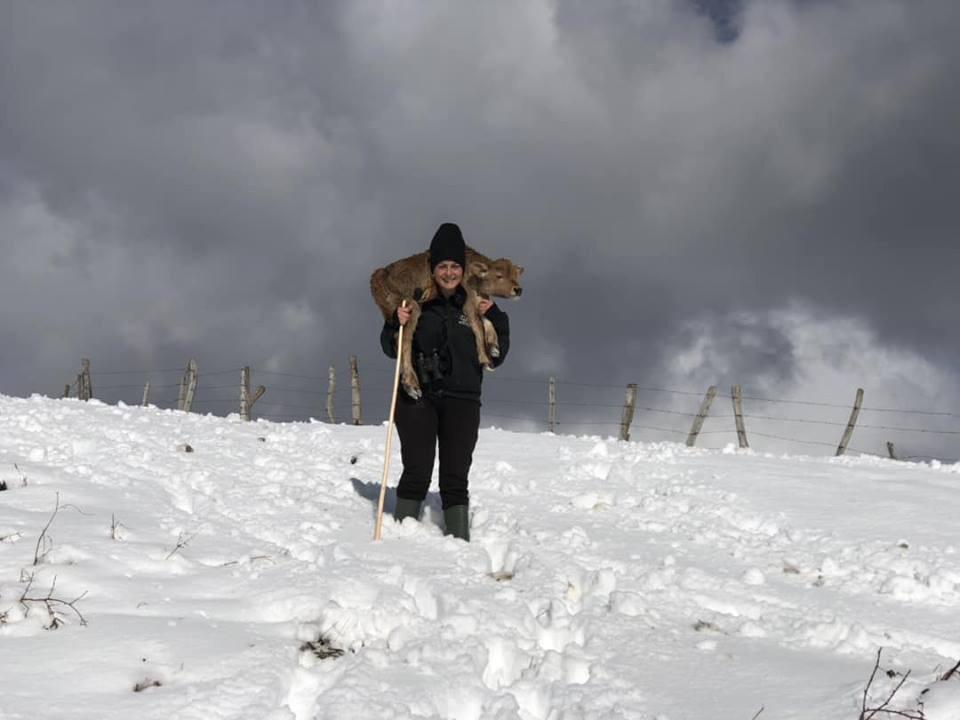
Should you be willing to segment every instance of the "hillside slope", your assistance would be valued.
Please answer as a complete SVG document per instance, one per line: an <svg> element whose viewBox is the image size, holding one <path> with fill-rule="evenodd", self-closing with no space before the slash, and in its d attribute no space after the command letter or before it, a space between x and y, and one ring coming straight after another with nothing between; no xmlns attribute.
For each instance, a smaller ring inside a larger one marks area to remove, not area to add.
<svg viewBox="0 0 960 720"><path fill-rule="evenodd" d="M371 541L385 428L255 422L90 401L0 398L0 539L0 718L296 718L454 718L726 720L785 719L856 719L879 647L882 668L911 673L893 704L915 712L921 696L929 720L960 719L960 677L936 681L960 659L959 468L871 459L761 456L752 452L692 450L672 443L626 443L608 439L481 431L472 477L473 543L443 537L435 483L423 524L386 522L383 542ZM878 673L868 702L881 703L902 678ZM392 484L400 471L398 455L392 459Z"/></svg>

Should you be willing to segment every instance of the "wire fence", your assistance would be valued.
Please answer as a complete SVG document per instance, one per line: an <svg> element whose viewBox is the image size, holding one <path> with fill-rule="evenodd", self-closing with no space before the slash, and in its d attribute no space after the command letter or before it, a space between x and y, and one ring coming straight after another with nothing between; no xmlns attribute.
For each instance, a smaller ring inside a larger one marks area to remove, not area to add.
<svg viewBox="0 0 960 720"><path fill-rule="evenodd" d="M352 423L358 410L361 424L381 424L387 420L393 383L393 367L364 368L357 409L349 373L337 375L336 387L331 394L328 375L249 368L255 385L264 385L266 394L252 408L251 417L280 422L309 421ZM855 441L847 451L890 458L896 448L896 458L903 460L936 460L953 464L960 439L960 413L942 410L863 405L855 430ZM850 419L851 404L743 393L743 416L750 445L759 451L820 448L833 454ZM617 436L622 430L625 385L558 379L552 427L556 434ZM482 408L482 426L528 432L547 432L551 427L546 377L512 377L499 372L486 376ZM705 390L636 386L637 400L628 435L632 440L685 442ZM91 370L93 392L98 399L111 403L141 404L145 382L150 381L149 404L164 408L178 408L183 368L148 369ZM222 416L240 412L240 379L243 368L201 370L191 410ZM733 413L723 408L723 397L718 396L699 433L697 447L719 449L738 442ZM69 387L75 395L79 380Z"/></svg>

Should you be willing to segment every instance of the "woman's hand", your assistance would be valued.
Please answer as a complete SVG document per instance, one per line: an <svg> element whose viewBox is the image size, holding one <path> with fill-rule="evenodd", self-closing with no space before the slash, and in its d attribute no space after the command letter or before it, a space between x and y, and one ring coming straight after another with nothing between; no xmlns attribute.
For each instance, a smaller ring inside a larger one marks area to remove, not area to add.
<svg viewBox="0 0 960 720"><path fill-rule="evenodd" d="M494 305L493 301L487 298L479 298L477 305L478 309L481 315L485 315L489 309Z"/></svg>
<svg viewBox="0 0 960 720"><path fill-rule="evenodd" d="M396 313L399 324L403 326L408 322L412 313L411 307L407 306L398 307Z"/></svg>

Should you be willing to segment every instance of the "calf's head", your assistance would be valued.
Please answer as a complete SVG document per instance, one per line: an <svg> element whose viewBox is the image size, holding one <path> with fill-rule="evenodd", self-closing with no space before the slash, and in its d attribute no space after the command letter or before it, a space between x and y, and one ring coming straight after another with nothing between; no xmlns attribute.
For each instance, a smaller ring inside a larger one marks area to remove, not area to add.
<svg viewBox="0 0 960 720"><path fill-rule="evenodd" d="M520 280L524 267L515 265L510 259L502 258L490 262L475 261L468 264L467 275L477 292L482 295L506 298L519 298L523 292Z"/></svg>

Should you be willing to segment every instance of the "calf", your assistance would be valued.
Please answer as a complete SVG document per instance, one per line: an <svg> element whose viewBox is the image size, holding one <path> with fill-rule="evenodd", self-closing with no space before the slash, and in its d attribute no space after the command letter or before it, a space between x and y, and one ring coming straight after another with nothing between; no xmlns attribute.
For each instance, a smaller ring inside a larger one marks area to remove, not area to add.
<svg viewBox="0 0 960 720"><path fill-rule="evenodd" d="M429 252L422 252L378 269L372 274L370 282L372 296L387 322L394 322L397 308L406 300L412 311L404 335L402 347L398 348L401 371L401 382L406 392L416 400L422 395L412 361L412 341L421 310L419 305L436 297L437 291L429 264ZM498 340L493 325L480 314L477 305L479 299L491 297L518 298L522 293L520 277L524 269L505 258L492 260L468 247L462 283L468 295L463 311L475 335L478 358L483 368L492 369L491 357L499 357Z"/></svg>

